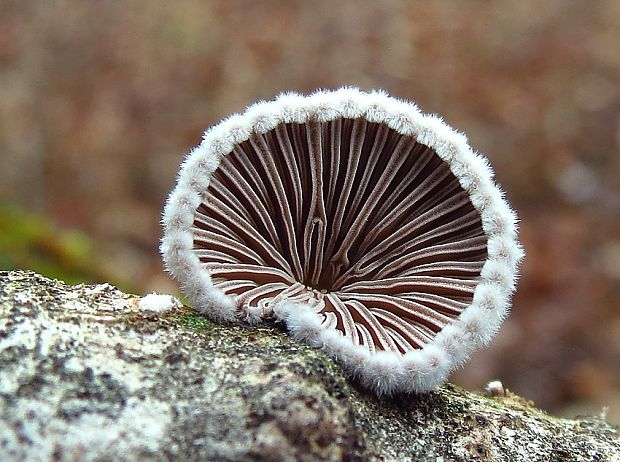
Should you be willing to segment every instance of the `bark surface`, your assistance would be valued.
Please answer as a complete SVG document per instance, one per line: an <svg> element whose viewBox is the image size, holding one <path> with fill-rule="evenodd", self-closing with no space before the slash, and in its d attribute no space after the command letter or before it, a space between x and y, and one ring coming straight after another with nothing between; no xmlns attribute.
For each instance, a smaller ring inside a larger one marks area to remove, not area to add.
<svg viewBox="0 0 620 462"><path fill-rule="evenodd" d="M186 307L160 316L139 310L137 296L124 293L107 284L70 286L29 272L0 272L0 460L109 460L320 461L620 461L620 430L598 418L567 420L549 416L515 395L488 397L448 385L426 395L402 395L380 400L364 391L320 351L296 343L276 328L255 328L216 325Z"/></svg>

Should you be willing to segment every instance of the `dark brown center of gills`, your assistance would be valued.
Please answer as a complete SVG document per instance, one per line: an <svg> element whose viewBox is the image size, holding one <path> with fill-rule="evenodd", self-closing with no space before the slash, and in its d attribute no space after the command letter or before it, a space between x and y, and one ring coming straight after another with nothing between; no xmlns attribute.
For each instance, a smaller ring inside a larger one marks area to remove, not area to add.
<svg viewBox="0 0 620 462"><path fill-rule="evenodd" d="M428 343L470 303L487 254L486 241L479 214L447 165L428 147L383 125L360 119L338 119L331 122L281 125L262 135L254 134L225 157L212 176L207 200L196 209L193 232L195 251L217 287L238 300L239 310L258 309L267 317L275 305L285 300L308 304L323 316L325 328L336 328L356 343L372 350L386 350L404 353Z"/></svg>

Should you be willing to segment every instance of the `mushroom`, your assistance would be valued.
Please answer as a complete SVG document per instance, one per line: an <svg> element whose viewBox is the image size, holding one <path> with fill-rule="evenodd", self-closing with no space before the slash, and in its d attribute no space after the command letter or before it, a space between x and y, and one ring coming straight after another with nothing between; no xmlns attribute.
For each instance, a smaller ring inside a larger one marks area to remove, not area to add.
<svg viewBox="0 0 620 462"><path fill-rule="evenodd" d="M487 160L471 150L466 139L435 116L422 114L413 103L395 99L380 91L366 93L352 87L331 91L319 91L307 97L288 92L269 102L257 102L240 115L233 115L205 132L202 143L190 152L181 167L176 186L168 198L163 215L164 233L160 249L166 266L194 307L214 320L224 322L241 321L254 324L268 320L283 322L292 337L321 348L377 395L428 391L446 381L449 373L464 363L473 351L487 344L507 314L522 251L517 239L516 218L494 181Z"/></svg>

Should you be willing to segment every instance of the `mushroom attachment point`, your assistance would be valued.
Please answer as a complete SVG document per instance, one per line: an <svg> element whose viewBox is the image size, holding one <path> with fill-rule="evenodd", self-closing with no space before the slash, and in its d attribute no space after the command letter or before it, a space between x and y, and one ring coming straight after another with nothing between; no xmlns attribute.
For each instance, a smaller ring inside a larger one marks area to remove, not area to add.
<svg viewBox="0 0 620 462"><path fill-rule="evenodd" d="M435 116L422 114L413 103L393 98L382 92L366 93L351 87L333 91L319 91L308 96L286 93L269 102L259 102L206 131L202 143L188 154L164 209L161 251L166 267L195 308L216 321L283 322L292 337L322 349L379 396L402 392L426 392L445 382L450 372L464 363L473 351L488 343L507 314L522 251L517 239L516 218L493 179L487 160L469 147L466 138Z"/></svg>

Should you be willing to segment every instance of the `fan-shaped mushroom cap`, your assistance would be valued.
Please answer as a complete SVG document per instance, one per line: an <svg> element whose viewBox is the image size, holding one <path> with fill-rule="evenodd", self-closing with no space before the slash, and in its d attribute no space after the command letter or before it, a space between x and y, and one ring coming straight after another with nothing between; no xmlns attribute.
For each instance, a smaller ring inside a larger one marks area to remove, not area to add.
<svg viewBox="0 0 620 462"><path fill-rule="evenodd" d="M415 105L389 97L383 92L364 93L347 87L336 91L320 91L311 95L283 94L274 101L256 103L241 115L233 115L205 133L202 143L187 155L164 211L161 251L168 271L174 276L195 308L217 321L243 321L254 324L268 319L283 321L293 337L323 349L378 394L402 391L427 391L444 382L450 372L491 339L507 312L522 252L517 240L516 218L494 182L486 159L471 150L464 136L454 131L437 117L421 114Z"/></svg>

